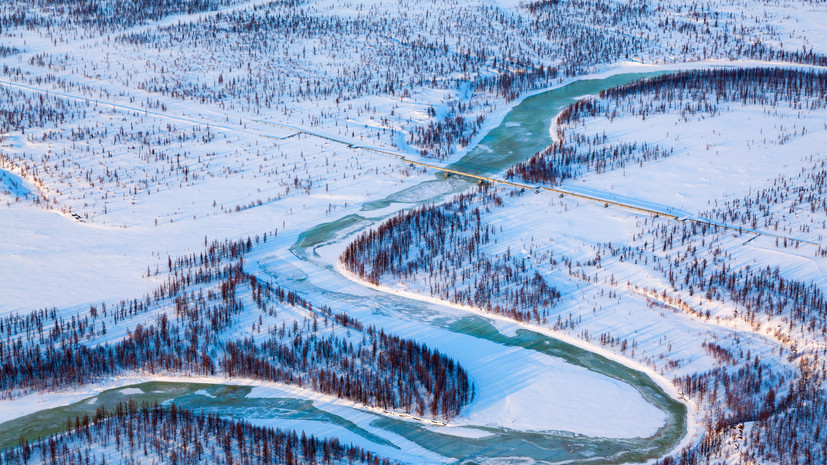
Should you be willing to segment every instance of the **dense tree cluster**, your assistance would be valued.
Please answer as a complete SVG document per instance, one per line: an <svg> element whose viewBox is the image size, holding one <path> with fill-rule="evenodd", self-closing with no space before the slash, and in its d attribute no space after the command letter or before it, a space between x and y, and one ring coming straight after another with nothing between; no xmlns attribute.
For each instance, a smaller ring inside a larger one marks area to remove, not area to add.
<svg viewBox="0 0 827 465"><path fill-rule="evenodd" d="M403 339L372 327L362 328L360 323L351 320L347 326L362 331L365 336L355 344L344 337L329 336L324 338L311 331L280 328L278 332L282 339L272 337L259 344L251 340L227 343L224 356L221 361L222 370L230 375L303 385L311 385L314 390L386 409L404 409L406 413L414 413L421 417L428 413L450 419L458 414L462 406L471 400L473 389L464 370L451 360L411 340ZM339 322L348 317L342 315L332 320Z"/></svg>
<svg viewBox="0 0 827 465"><path fill-rule="evenodd" d="M664 149L655 144L614 142L608 143L594 139L588 139L577 133L569 142L557 141L540 151L527 161L507 170L506 178L519 177L527 182L535 183L558 184L591 171L598 173L621 168L634 163L640 164L671 156L673 149Z"/></svg>
<svg viewBox="0 0 827 465"><path fill-rule="evenodd" d="M9 47L4 45L0 45L0 58L5 58L5 57L17 54L21 52L21 50L14 47Z"/></svg>
<svg viewBox="0 0 827 465"><path fill-rule="evenodd" d="M177 371L210 375L217 373L293 384L368 405L449 419L457 415L462 407L472 400L474 388L465 370L448 357L414 341L385 333L382 329L367 326L347 315L314 305L296 293L259 279L243 271L243 255L253 247L252 238L235 242L215 242L202 253L169 261L170 277L153 294L131 301L121 301L116 307L96 306L70 317L53 310L42 310L26 315L9 315L0 321L0 389L6 396L32 389L55 389L85 383L127 370L145 370L151 373ZM252 323L251 336L232 336L234 328L255 309L260 316ZM133 327L121 338L107 334L106 321L111 328Z"/></svg>
<svg viewBox="0 0 827 465"><path fill-rule="evenodd" d="M375 228L364 233L351 242L341 256L341 261L348 270L374 284L380 284L389 278L420 283L432 296L455 303L476 307L521 321L546 322L549 308L560 298L560 293L532 268L527 265L526 258L512 254L509 249L499 253L492 253L487 249L495 244L496 229L482 219L481 212L501 206L502 200L494 188L481 187L478 191L459 195L448 203L419 207L396 215Z"/></svg>
<svg viewBox="0 0 827 465"><path fill-rule="evenodd" d="M630 84L601 91L598 96L578 100L560 113L556 122L556 141L527 161L507 170L507 178L520 178L526 182L556 184L591 171L598 172L620 168L632 163L642 163L670 156L675 150L644 142L618 142L609 140L605 134L588 137L571 129L583 126L589 118L605 118L611 120L620 117L635 117L645 119L656 114L679 113L684 120L699 114L714 116L731 103L771 106L782 104L796 109L815 110L827 107L827 73L781 68L736 68L686 71L638 81Z"/></svg>
<svg viewBox="0 0 827 465"><path fill-rule="evenodd" d="M107 463L162 463L176 465L220 464L225 465L243 464L256 465L284 464L289 465L329 465L350 464L389 465L393 463L357 446L343 444L337 439L324 439L278 428L256 426L244 421L220 418L212 413L198 413L177 407L174 403L165 407L131 402L116 404L112 409L98 408L93 418L88 417L67 419L68 432L31 442L23 440L20 445L0 452L0 465L25 465L29 463L41 463L55 465L103 465Z"/></svg>

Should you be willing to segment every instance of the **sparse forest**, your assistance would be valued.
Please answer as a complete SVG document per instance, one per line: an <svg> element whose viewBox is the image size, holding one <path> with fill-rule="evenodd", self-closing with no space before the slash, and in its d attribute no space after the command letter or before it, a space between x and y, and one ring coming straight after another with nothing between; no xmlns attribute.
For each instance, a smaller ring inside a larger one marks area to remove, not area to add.
<svg viewBox="0 0 827 465"><path fill-rule="evenodd" d="M677 375L674 380L680 391L703 407L705 431L701 442L659 462L663 465L689 465L721 463L726 460L749 463L812 464L827 460L824 418L827 413L827 392L824 388L827 366L823 346L827 333L827 319L823 280L818 274L804 277L773 254L761 261L741 257L744 244L760 239L765 247L798 255L824 257L824 247L803 241L823 242L826 212L819 200L824 187L823 160L804 153L802 157L803 168L795 175L780 175L744 196L717 200L699 215L702 221L643 220L629 245L603 244L596 248L601 259L598 265L577 271L577 277L599 280L595 272L601 269L619 270L621 264L644 266L662 276L662 287L654 288L625 283L636 293L645 296L652 308L684 314L713 326L738 322L750 331L772 339L772 353L752 354L748 344L704 342L703 348L716 362L713 369ZM577 125L580 119L630 114L643 119L659 112L676 112L683 118L711 117L747 104L762 106L769 113L786 106L799 115L825 108L825 75L818 72L755 69L685 72L611 90L564 112L561 124ZM780 137L767 141L779 148L808 131L801 122L780 129ZM780 234L776 238L751 235L752 230Z"/></svg>
<svg viewBox="0 0 827 465"><path fill-rule="evenodd" d="M470 142L479 129L479 118L488 114L497 100L511 101L526 92L550 86L560 78L580 75L619 58L663 62L667 56L690 60L739 58L821 65L827 62L822 50L785 46L781 32L768 25L768 16L752 13L749 2L735 2L733 9L710 1L689 5L671 0L623 4L602 0L524 2L515 10L485 3L454 4L427 0L406 3L405 15L396 15L396 5L372 4L337 6L304 1L272 1L246 8L238 1L214 0L150 2L83 2L16 0L0 11L0 32L31 28L55 44L107 33L110 53L101 60L70 54L32 54L28 66L5 68L5 75L17 81L54 87L87 95L113 95L105 88L79 86L66 70L86 76L105 76L109 81L156 96L187 100L249 115L280 115L302 125L324 128L344 136L373 139L384 145L397 146L403 141L426 156L445 159ZM428 111L407 111L403 100L426 89L444 97L430 102ZM179 14L194 15L176 24L163 24L164 17ZM152 99L135 102L148 109L155 105ZM311 109L302 102L315 102Z"/></svg>
<svg viewBox="0 0 827 465"><path fill-rule="evenodd" d="M424 453L435 462L499 462L554 453L543 440L580 441L552 461L604 460L602 443L620 444L639 460L665 465L810 465L827 463L827 156L827 34L827 8L822 0L556 0L492 1L471 0L9 0L0 2L0 364L0 426L129 377L207 377L254 385L276 383L302 404L281 430L261 426L250 410L238 410L249 422L168 405L126 403L67 421L66 432L0 450L0 465L211 464L389 464ZM524 136L534 156L501 173L512 185L481 182L477 188L429 174L434 165L461 172L467 149L514 158ZM654 409L618 431L579 418L605 399ZM552 112L530 107L533 95L560 87ZM508 119L526 97L530 119ZM568 104L541 134L527 120L546 121ZM661 397L688 406L657 411ZM519 137L488 130L522 126ZM686 433L691 435L683 448L666 455ZM553 336L581 347L559 349ZM612 373L602 356L622 361Z"/></svg>

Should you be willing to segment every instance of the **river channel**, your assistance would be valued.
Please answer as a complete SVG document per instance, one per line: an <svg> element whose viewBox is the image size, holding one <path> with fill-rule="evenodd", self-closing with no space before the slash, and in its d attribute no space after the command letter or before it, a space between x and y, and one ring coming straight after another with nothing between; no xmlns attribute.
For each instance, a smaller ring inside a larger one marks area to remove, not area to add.
<svg viewBox="0 0 827 465"><path fill-rule="evenodd" d="M387 217L399 208L439 201L471 187L474 181L455 176L447 178L439 172L431 179L378 200L363 203L361 212L316 227L290 239L290 243L273 244L251 256L250 270L309 297L316 304L324 304L336 309L353 309L354 315L392 332L419 340L436 333L440 337L482 341L490 347L519 348L554 357L633 387L644 400L664 413L666 421L652 436L643 438L602 438L562 431L529 432L478 425L466 426L479 431L478 435L457 436L424 423L368 412L374 417L366 428L340 415L316 407L313 401L282 397L249 397L252 387L247 386L177 382L153 382L119 387L69 405L40 411L0 425L0 448L16 443L21 435L30 439L63 430L67 418L91 414L101 405L110 406L129 397L136 401L173 402L183 407L209 411L237 418L300 420L325 423L359 437L366 447L398 448L393 439L401 437L454 463L574 463L607 464L645 461L669 453L687 432L687 407L665 393L649 376L614 361L527 328L503 333L489 318L460 310L444 313L439 306L358 285L338 272L335 265L336 252L360 231ZM653 75L649 74L620 74L600 79L585 79L526 98L515 107L465 155L450 168L481 175L495 175L524 160L551 143L549 127L554 116L577 98Z"/></svg>

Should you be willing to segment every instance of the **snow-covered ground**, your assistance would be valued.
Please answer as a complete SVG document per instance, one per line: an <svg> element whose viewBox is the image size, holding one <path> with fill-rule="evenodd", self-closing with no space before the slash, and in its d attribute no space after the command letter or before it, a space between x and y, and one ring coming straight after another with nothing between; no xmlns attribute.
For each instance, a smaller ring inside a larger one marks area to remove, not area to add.
<svg viewBox="0 0 827 465"><path fill-rule="evenodd" d="M0 7L0 189L0 316L53 307L66 316L86 314L90 305L140 298L165 282L167 259L202 251L209 241L279 232L263 253L278 257L315 226L351 215L380 218L409 205L400 203L367 213L361 207L434 177L380 152L348 147L348 143L404 152L411 159L434 157L455 162L523 96L569 82L586 73L671 70L725 64L760 66L766 46L800 54L780 58L807 60L824 51L824 6L809 2L660 2L647 8L628 2L413 1L400 5L387 3L207 1L193 11L175 10L148 16L127 15L111 25L82 11L42 8L28 1L16 0ZM659 248L672 223L549 193L513 195L501 189L504 205L483 213L486 223L502 229L485 253L522 257L563 294L544 327L538 329L645 371L672 395L679 393L667 380L715 369L730 354L739 360L758 356L774 369L773 380L794 375L803 357L825 352L817 330L773 314L745 322L742 309L669 281L670 268L682 269L687 243L629 258L613 251L617 246L645 251L657 241ZM716 115L684 118L675 113L590 119L583 127L568 128L569 135L604 136L612 143L644 141L674 150L669 157L599 173L591 172L563 184L564 188L713 220L821 243L827 228L802 197L779 200L755 225L744 220L745 200L776 186L811 189L819 175L827 133L827 110L729 104ZM360 303L338 309L435 348L459 361L476 382L477 397L450 426L427 426L443 434L474 438L485 427L531 432L559 431L603 438L638 438L654 435L668 417L631 385L539 352L456 333ZM693 237L688 244L704 253L719 249L730 266L778 266L785 279L825 285L825 262L817 247L731 233ZM402 447L402 451L364 441L346 429L298 420L285 425L351 441L401 460L446 460L370 424L376 413L280 385L255 388L256 395L312 399ZM352 234L340 236L315 259L296 264L323 290L346 287L351 294L374 300L397 291L408 297L429 298L425 279L386 280L372 290L332 269ZM117 380L65 393L39 394L0 403L0 421L69 402L127 381ZM476 310L431 302L423 305L433 316L458 320ZM121 339L130 325L151 320L144 315L126 321L96 342ZM487 316L502 335L512 336L527 326ZM695 398L699 407L689 429L696 428L716 404ZM245 337L256 324L252 315L224 336ZM280 281L264 268L255 274Z"/></svg>
<svg viewBox="0 0 827 465"><path fill-rule="evenodd" d="M564 127L565 139L578 150L646 143L666 149L667 156L606 170L595 170L564 182L562 188L676 214L678 218L654 217L601 203L547 193L520 192L493 186L464 202L464 208L436 206L457 216L456 224L472 221L480 208L482 231L492 231L493 240L481 241L473 252L450 251L452 244L439 245L433 261L416 252L418 245L398 249L398 270L416 262L423 271L443 255L450 256L457 274L479 280L478 257L507 257L518 270L524 262L564 296L550 311L547 326L637 360L672 380L699 404L698 421L734 421L741 429L711 428L707 433L729 444L709 454L720 460L748 460L761 435L773 430L791 442L819 438L820 428L810 430L806 419L778 411L750 413L749 402L767 402L775 408L774 392L789 391L793 404L795 387L784 380L812 376L811 363L816 373L812 386L816 413L824 406L819 359L825 352L823 300L819 300L825 281L823 179L826 116L820 90L812 100L775 98L761 104L722 101L705 110L689 110L662 92L659 101L644 93L620 98L607 97L609 118L601 110ZM436 291L427 271L403 276L379 273L378 284L428 299ZM782 431L739 421L745 415L774 415L791 425ZM742 383L754 383L753 400L737 401L731 396L746 395ZM732 226L730 230L704 226L694 219ZM731 420L712 413L723 406L731 411ZM660 100L676 110L657 110ZM727 279L711 278L707 266ZM726 398L709 391L726 388ZM806 292L806 302L792 299ZM754 235L750 230L768 232L768 236ZM481 228L469 228L468 236ZM775 456L772 448L764 458Z"/></svg>

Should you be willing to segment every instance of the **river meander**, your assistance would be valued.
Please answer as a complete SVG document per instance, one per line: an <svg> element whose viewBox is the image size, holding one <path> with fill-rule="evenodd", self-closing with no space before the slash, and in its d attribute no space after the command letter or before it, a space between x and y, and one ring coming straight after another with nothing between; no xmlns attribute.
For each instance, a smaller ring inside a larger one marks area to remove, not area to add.
<svg viewBox="0 0 827 465"><path fill-rule="evenodd" d="M295 420L326 423L361 437L366 446L396 447L392 439L397 436L457 463L528 460L543 463L569 462L603 464L645 461L666 454L678 444L687 432L686 406L671 397L647 375L599 355L526 328L505 335L489 318L459 310L443 315L438 307L405 297L359 286L336 271L334 254L358 232L390 215L394 203L406 207L438 201L470 187L473 181L440 175L381 199L363 203L362 214L348 216L318 226L295 237L289 250L277 241L251 256L252 270L287 288L296 290L317 304L353 310L355 316L394 332L417 339L428 331L480 340L493 347L517 348L552 356L633 387L648 403L665 413L666 421L651 437L626 439L590 437L565 431L530 432L479 425L468 426L480 430L479 437L463 437L445 433L430 425L371 412L370 430L343 417L316 407L313 401L291 398L248 396L252 388L247 386L175 382L154 382L118 387L72 404L37 412L0 425L0 448L15 444L21 435L29 439L61 431L69 417L91 414L101 405L111 406L126 398L151 402L174 402L179 406L240 418ZM497 127L490 131L451 168L477 174L494 175L515 164L525 160L550 143L549 126L554 116L577 98L655 74L620 74L601 79L584 79L556 89L530 96L514 107Z"/></svg>
<svg viewBox="0 0 827 465"><path fill-rule="evenodd" d="M522 457L544 462L569 461L595 463L618 463L647 460L664 454L674 447L686 433L686 406L670 397L645 374L595 354L534 331L523 329L513 336L504 336L484 317L440 318L425 310L422 302L376 291L358 295L348 294L346 280L337 278L330 254L318 254L316 249L333 248L350 240L357 232L389 216L385 213L375 216L371 213L397 203L411 206L438 201L468 188L474 181L458 177L445 178L440 172L432 179L400 191L380 200L364 203L362 215L349 215L302 233L291 249L292 254L259 261L260 268L281 284L309 295L324 296L326 304L334 308L366 305L375 307L374 315L394 327L392 320L400 318L483 339L506 346L517 346L562 358L567 362L633 385L647 401L667 413L667 421L656 434L649 438L619 439L592 438L562 433L526 433L486 428L492 435L482 438L460 438L440 435L410 423L384 418L373 422L443 455L463 460L484 460L489 458ZM602 90L661 73L615 75L601 79L586 79L526 98L509 112L498 126L487 133L478 144L450 167L459 171L483 175L495 175L516 164L529 158L552 142L549 130L553 118L568 105L585 95L595 94ZM307 264L315 266L319 277L308 276Z"/></svg>

